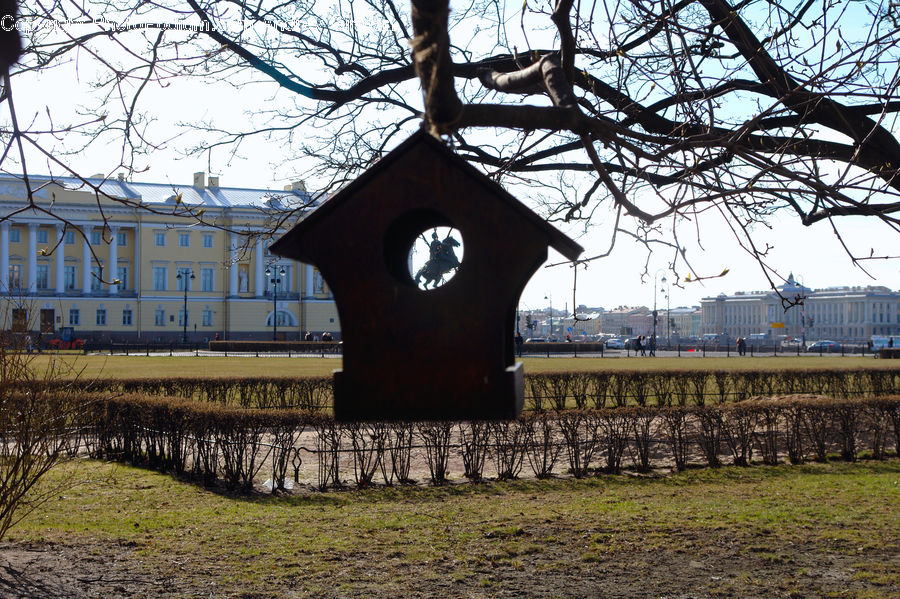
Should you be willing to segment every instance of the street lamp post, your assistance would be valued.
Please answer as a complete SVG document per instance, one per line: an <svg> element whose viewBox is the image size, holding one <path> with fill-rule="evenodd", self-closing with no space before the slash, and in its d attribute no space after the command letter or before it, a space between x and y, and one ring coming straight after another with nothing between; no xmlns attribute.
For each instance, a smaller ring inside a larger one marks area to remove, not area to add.
<svg viewBox="0 0 900 599"><path fill-rule="evenodd" d="M266 276L270 277L270 281L273 287L273 341L277 341L277 287L282 281L281 277L285 276L286 272L283 265L278 272L279 277L274 276L274 272L271 267L266 269Z"/></svg>
<svg viewBox="0 0 900 599"><path fill-rule="evenodd" d="M187 298L187 293L189 288L190 282L195 279L195 276L191 269L184 269L176 275L176 279L182 282L184 294L183 315L183 334L182 343L186 345L187 339L187 327L188 321Z"/></svg>
<svg viewBox="0 0 900 599"><path fill-rule="evenodd" d="M549 300L550 315L549 319L550 325L550 332L548 338L548 342L552 341L553 331L553 319L552 298L552 294L550 294L544 298Z"/></svg>
<svg viewBox="0 0 900 599"><path fill-rule="evenodd" d="M653 317L652 336L651 340L654 348L654 356L657 343L657 318L658 314L657 307L657 275L663 270L661 269L654 274L654 291L653 293L654 297L652 317ZM660 282L664 284L668 281L667 280L664 274Z"/></svg>
<svg viewBox="0 0 900 599"><path fill-rule="evenodd" d="M672 344L672 332L671 328L672 324L672 289L667 283L666 288L666 349L670 348ZM663 279L663 283L666 283L665 279Z"/></svg>

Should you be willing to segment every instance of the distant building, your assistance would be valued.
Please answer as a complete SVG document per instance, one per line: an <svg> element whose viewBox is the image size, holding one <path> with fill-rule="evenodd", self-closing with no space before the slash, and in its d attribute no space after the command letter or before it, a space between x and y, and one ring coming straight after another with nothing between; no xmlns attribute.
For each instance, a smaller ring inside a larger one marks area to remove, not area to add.
<svg viewBox="0 0 900 599"><path fill-rule="evenodd" d="M687 307L681 306L664 311L660 311L660 318L658 326L662 326L662 332L657 331L660 336L665 336L674 340L696 336L700 336L702 315L700 306Z"/></svg>
<svg viewBox="0 0 900 599"><path fill-rule="evenodd" d="M61 327L73 327L77 338L101 341L176 341L186 334L189 341L202 341L218 335L223 339L271 339L276 325L279 338L298 339L306 330L320 336L326 330L339 339L340 328L334 301L321 275L313 266L273 256L267 251L280 216L312 202L301 181L277 191L220 187L218 178L196 173L192 184L140 183L117 179L30 177L37 209L29 208L21 177L0 174L0 328L53 334ZM177 215L203 209L205 225Z"/></svg>
<svg viewBox="0 0 900 599"><path fill-rule="evenodd" d="M635 307L629 307L621 306L615 309L603 312L600 316L600 326L602 333L617 336L626 336L647 335L652 329L652 316L649 310L645 306Z"/></svg>
<svg viewBox="0 0 900 599"><path fill-rule="evenodd" d="M774 292L738 292L733 295L722 295L701 299L702 321L700 334L725 334L732 338L763 334L774 339L782 336L812 340L828 339L838 341L864 342L874 335L900 334L900 292L881 286L851 287L836 287L814 290L797 283L792 274L779 289L782 297ZM800 302L785 310L781 298Z"/></svg>
<svg viewBox="0 0 900 599"><path fill-rule="evenodd" d="M554 328L563 340L566 335L571 335L573 339L602 334L601 333L602 312L579 312L573 316L561 317L558 322L554 321Z"/></svg>

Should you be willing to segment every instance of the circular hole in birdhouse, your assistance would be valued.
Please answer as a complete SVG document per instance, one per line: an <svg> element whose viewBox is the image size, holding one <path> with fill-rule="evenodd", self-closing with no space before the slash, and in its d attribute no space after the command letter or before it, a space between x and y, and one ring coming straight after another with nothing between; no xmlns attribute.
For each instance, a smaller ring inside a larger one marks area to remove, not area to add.
<svg viewBox="0 0 900 599"><path fill-rule="evenodd" d="M450 281L455 275L463 259L464 250L462 237L458 229L444 226L439 226L424 230L416 236L409 251L408 266L410 275L415 283L420 289L427 290L439 287Z"/></svg>

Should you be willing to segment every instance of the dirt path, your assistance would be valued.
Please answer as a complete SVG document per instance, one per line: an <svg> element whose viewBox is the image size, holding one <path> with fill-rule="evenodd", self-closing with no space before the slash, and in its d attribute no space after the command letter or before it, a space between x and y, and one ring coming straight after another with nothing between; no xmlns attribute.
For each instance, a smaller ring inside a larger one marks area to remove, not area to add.
<svg viewBox="0 0 900 599"><path fill-rule="evenodd" d="M775 535L768 538L740 539L712 537L701 539L687 531L669 530L661 547L657 538L650 548L641 537L619 540L619 548L608 556L585 553L580 539L597 531L584 531L573 536L572 531L547 524L546 528L524 532L546 543L545 550L527 555L501 556L475 569L476 576L462 579L455 575L457 564L438 558L413 563L394 555L351 554L333 557L335 565L327 580L282 573L278 568L256 588L234 587L227 582L227 571L215 564L175 558L167 565L145 564L138 547L87 542L66 544L0 545L0 597L73 598L147 597L152 598L197 597L238 597L246 599L277 597L341 598L346 597L503 597L596 597L613 596L622 598L785 597L852 596L865 592L867 597L888 597L899 590L854 576L858 563L877 564L887 572L900 570L900 555L882 552L855 554L846 547L782 546ZM299 558L301 570L303 559L322 559L319 555Z"/></svg>

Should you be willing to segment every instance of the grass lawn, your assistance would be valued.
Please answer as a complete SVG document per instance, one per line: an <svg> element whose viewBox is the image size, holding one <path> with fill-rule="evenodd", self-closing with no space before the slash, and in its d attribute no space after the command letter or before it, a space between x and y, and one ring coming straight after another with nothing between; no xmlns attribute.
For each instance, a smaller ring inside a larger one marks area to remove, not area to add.
<svg viewBox="0 0 900 599"><path fill-rule="evenodd" d="M82 377L136 378L173 377L279 376L330 376L333 370L341 366L340 358L224 357L190 356L186 357L148 356L54 355L45 353L34 356L34 365L39 372L51 363L64 364L69 369L69 377L79 372ZM721 370L767 369L795 369L828 368L832 369L877 368L900 368L900 362L888 360L876 360L870 357L808 356L787 356L776 357L720 357L596 358L573 357L527 358L523 360L526 373L557 371L591 371L669 369L673 370L696 369Z"/></svg>
<svg viewBox="0 0 900 599"><path fill-rule="evenodd" d="M663 597L835 597L886 598L900 595L900 460L873 462L692 470L660 479L623 476L450 486L443 488L381 488L365 491L285 496L228 497L165 475L87 460L53 471L50 479L85 481L54 494L49 502L18 525L0 547L0 594L6 587L24 593L62 589L74 596L223 597Z"/></svg>

